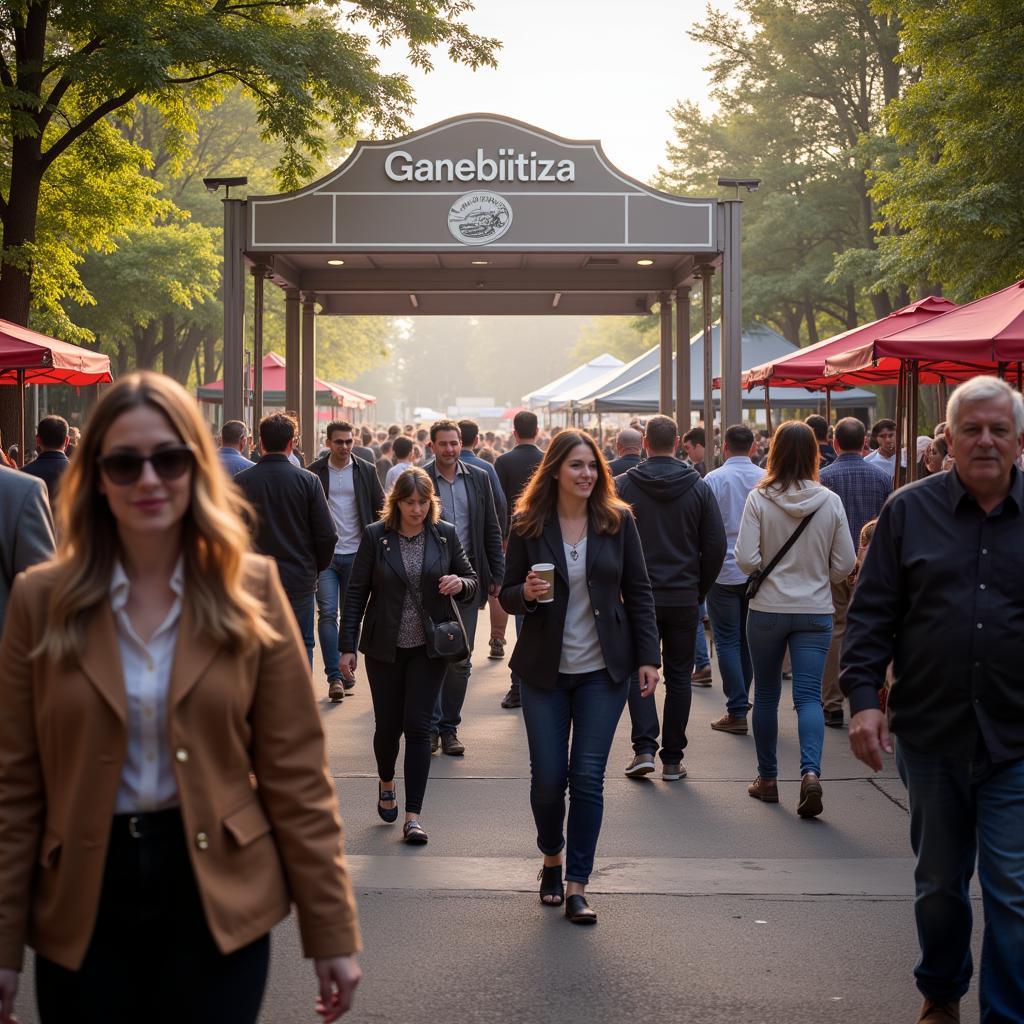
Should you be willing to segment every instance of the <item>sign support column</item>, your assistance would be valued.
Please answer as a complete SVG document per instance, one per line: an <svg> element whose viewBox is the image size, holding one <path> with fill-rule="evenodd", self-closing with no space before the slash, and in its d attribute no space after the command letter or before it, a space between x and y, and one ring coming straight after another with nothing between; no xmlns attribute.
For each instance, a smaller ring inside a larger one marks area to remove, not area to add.
<svg viewBox="0 0 1024 1024"><path fill-rule="evenodd" d="M302 297L302 359L301 394L299 413L303 454L307 466L316 456L315 449L317 434L315 386L316 303L316 294L311 292L303 292Z"/></svg>
<svg viewBox="0 0 1024 1024"><path fill-rule="evenodd" d="M690 325L690 286L677 288L676 295L676 418L680 436L690 428L691 400Z"/></svg>
<svg viewBox="0 0 1024 1024"><path fill-rule="evenodd" d="M741 385L742 363L742 316L740 283L741 263L741 221L742 203L737 199L722 201L720 207L723 213L722 309L720 339L720 375L721 379L720 422L723 429L742 420L742 394Z"/></svg>
<svg viewBox="0 0 1024 1024"><path fill-rule="evenodd" d="M288 287L285 292L285 410L298 414L301 399L300 296L299 289Z"/></svg>
<svg viewBox="0 0 1024 1024"><path fill-rule="evenodd" d="M672 345L672 317L671 292L661 292L659 297L660 305L660 370L659 377L660 387L659 410L662 415L671 417L673 412Z"/></svg>
<svg viewBox="0 0 1024 1024"><path fill-rule="evenodd" d="M242 254L245 242L245 200L225 198L223 202L224 223L223 279L224 328L223 351L224 379L223 400L223 420L242 419L244 412L243 392L244 360L244 326L245 280Z"/></svg>

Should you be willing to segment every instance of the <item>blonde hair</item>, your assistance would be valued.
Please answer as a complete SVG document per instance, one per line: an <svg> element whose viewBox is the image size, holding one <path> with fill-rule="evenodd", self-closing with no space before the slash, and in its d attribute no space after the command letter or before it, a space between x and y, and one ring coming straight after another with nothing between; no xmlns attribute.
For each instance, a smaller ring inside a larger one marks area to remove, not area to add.
<svg viewBox="0 0 1024 1024"><path fill-rule="evenodd" d="M401 514L399 503L416 494L430 500L430 507L426 519L428 525L434 525L441 517L441 505L429 473L418 467L411 467L399 475L387 496L380 517L385 523L385 528L390 531L399 532L401 525Z"/></svg>
<svg viewBox="0 0 1024 1024"><path fill-rule="evenodd" d="M56 506L59 534L58 563L64 567L50 597L48 629L34 656L45 655L65 665L81 654L89 618L107 597L119 545L117 523L99 486L99 457L106 434L116 419L133 408L148 407L160 412L184 444L194 452L190 502L183 521L182 542L185 573L184 603L189 606L199 629L213 642L245 651L278 638L266 623L261 602L245 589L244 558L251 546L244 517L253 513L225 473L194 399L174 379L144 370L121 378L104 394L90 416L81 441L63 479Z"/></svg>

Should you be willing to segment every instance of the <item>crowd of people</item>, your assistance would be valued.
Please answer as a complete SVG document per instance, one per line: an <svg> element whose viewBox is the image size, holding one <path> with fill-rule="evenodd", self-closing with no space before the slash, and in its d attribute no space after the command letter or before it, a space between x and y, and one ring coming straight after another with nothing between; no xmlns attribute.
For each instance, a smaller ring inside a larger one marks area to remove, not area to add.
<svg viewBox="0 0 1024 1024"><path fill-rule="evenodd" d="M893 746L910 801L923 1024L955 1022L971 976L969 883L977 856L986 916L980 997L985 1022L1024 1022L1024 980L1017 966L1024 928L1024 699L1014 671L1024 652L1024 568L1019 526L1024 509L1024 399L999 379L976 377L953 392L944 421L911 452L899 449L893 420L787 420L769 436L744 424L680 431L672 418L658 415L604 438L572 426L544 433L533 412L516 413L510 437L465 420L371 428L340 420L328 424L321 452L299 453L296 418L273 412L250 434L241 421L227 421L214 441L188 393L168 379L146 371L121 378L99 401L69 460L70 427L57 415L39 421L33 459L22 471L0 468L0 1021L9 1021L26 943L36 948L37 996L43 1021L129 1019L139 1006L165 1000L189 1021L255 1021L266 979L269 929L296 905L305 953L314 960L322 1018L344 1014L360 978L358 926L310 671L319 645L330 702L343 702L363 667L373 706L378 815L414 847L429 844L424 809L433 755L467 756L460 732L480 611L489 609L488 658L505 659L509 617L516 633L503 709L521 709L528 742L541 900L581 926L598 920L586 894L601 830L606 767L618 721L628 708L633 752L624 774L683 780L693 687L713 684L706 625L714 641L725 706L706 727L725 735L753 735L757 766L749 797L779 804L778 715L788 677L799 737L799 817L824 814L823 733L848 724L853 753L876 771ZM903 487L908 459L918 462L917 482ZM404 740L403 793L395 773Z"/></svg>

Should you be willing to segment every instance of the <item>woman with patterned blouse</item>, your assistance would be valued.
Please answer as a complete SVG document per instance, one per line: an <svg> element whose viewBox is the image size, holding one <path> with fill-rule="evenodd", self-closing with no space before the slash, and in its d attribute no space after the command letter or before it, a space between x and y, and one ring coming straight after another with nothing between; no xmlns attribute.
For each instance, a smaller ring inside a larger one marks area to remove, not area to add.
<svg viewBox="0 0 1024 1024"><path fill-rule="evenodd" d="M406 786L404 840L413 845L424 845L429 839L419 820L430 767L431 718L448 664L432 647L431 625L455 619L453 598L464 604L474 601L478 580L452 525L440 520L440 504L428 473L414 466L398 477L385 502L381 520L365 528L355 559L345 599L340 640L341 670L349 676L357 669L356 649L364 653L375 718L374 749L379 775L378 815L389 824L397 820L398 809L394 775L401 737L405 736L404 774Z"/></svg>

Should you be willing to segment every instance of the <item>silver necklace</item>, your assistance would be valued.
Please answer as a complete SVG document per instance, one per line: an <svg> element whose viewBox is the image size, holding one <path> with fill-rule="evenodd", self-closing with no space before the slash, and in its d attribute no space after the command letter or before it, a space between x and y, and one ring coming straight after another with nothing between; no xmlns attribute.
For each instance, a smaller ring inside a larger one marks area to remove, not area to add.
<svg viewBox="0 0 1024 1024"><path fill-rule="evenodd" d="M583 541L587 533L587 525L585 525L583 530L576 542L570 542L571 551L570 552L570 556L574 562L578 560L579 556L577 549L577 545Z"/></svg>

